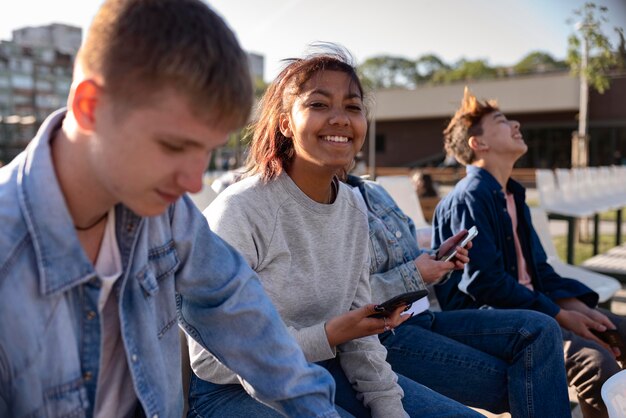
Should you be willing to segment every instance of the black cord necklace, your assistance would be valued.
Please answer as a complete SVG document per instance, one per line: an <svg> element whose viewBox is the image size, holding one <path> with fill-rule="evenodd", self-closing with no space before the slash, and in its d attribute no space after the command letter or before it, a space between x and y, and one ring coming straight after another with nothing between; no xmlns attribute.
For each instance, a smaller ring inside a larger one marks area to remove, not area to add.
<svg viewBox="0 0 626 418"><path fill-rule="evenodd" d="M91 224L85 227L81 227L75 224L74 225L75 229L79 231L84 231L92 229L94 227L107 218L108 214L108 210L94 222Z"/></svg>

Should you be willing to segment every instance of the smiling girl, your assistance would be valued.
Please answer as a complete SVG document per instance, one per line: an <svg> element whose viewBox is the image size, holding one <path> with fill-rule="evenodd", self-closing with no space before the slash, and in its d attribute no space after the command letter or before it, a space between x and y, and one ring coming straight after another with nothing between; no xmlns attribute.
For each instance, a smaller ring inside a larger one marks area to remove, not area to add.
<svg viewBox="0 0 626 418"><path fill-rule="evenodd" d="M475 412L393 372L385 359L387 353L376 335L399 325L409 317L400 317L403 306L386 319L368 317L376 312L370 300L367 211L362 200L347 186L336 178L335 174L350 164L363 144L367 128L363 89L359 79L345 52L335 48L329 53L315 54L303 59L289 60L288 64L269 87L261 103L259 119L255 126L248 162L249 177L225 190L205 212L212 229L238 250L257 273L290 332L298 342L308 360L326 367L336 380L336 407L342 416L406 417L478 416ZM191 362L195 373L191 381L190 416L239 416L274 417L278 414L255 400L246 393L234 374L198 345L190 341ZM253 397L255 390L247 387Z"/></svg>

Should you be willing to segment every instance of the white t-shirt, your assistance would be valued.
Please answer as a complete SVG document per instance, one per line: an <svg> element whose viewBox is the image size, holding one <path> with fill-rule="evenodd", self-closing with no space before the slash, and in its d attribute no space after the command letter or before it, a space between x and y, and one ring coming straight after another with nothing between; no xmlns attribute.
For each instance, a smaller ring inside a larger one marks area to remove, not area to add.
<svg viewBox="0 0 626 418"><path fill-rule="evenodd" d="M101 288L98 303L98 308L101 320L101 352L94 413L94 418L117 417L132 417L135 411L137 400L127 361L124 347L120 331L119 308L118 298L113 291L113 286L122 273L121 257L116 239L115 226L115 211L113 207L109 212L104 235L95 266L96 271L101 281Z"/></svg>

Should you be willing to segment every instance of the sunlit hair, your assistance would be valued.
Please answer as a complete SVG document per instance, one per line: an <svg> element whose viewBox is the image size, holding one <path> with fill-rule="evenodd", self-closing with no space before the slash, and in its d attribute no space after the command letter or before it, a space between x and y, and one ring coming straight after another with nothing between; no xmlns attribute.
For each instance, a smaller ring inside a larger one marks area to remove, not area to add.
<svg viewBox="0 0 626 418"><path fill-rule="evenodd" d="M200 0L106 0L95 16L77 57L78 68L88 76L101 77L105 93L112 97L116 105L128 107L150 103L158 99L158 94L169 89L185 96L191 111L200 120L228 129L233 129L247 123L253 100L252 83L247 56L240 47L233 33L219 16Z"/></svg>
<svg viewBox="0 0 626 418"><path fill-rule="evenodd" d="M357 87L360 97L364 101L364 91L349 52L343 47L333 44L314 44L315 51L309 54L304 58L293 58L284 60L286 66L268 87L259 104L258 117L256 122L251 126L252 136L246 167L247 175L260 174L264 182L275 178L288 167L294 155L293 140L284 136L281 132L279 123L281 114L290 112L296 97L301 94L304 86L314 75L322 71L338 71L346 73L350 78L353 85Z"/></svg>
<svg viewBox="0 0 626 418"><path fill-rule="evenodd" d="M472 164L475 160L475 154L469 145L468 141L471 136L480 135L483 133L481 122L484 116L498 110L497 102L494 100L480 101L465 87L463 99L461 105L443 132L444 136L444 146L448 155L452 155L461 163L465 165Z"/></svg>

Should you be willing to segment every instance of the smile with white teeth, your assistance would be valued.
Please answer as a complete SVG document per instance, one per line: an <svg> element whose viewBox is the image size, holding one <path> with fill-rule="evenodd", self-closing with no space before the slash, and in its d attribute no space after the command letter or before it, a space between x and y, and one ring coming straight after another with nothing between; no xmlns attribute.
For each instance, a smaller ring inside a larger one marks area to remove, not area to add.
<svg viewBox="0 0 626 418"><path fill-rule="evenodd" d="M323 136L322 139L326 141L341 143L345 143L349 141L349 138L344 136Z"/></svg>

